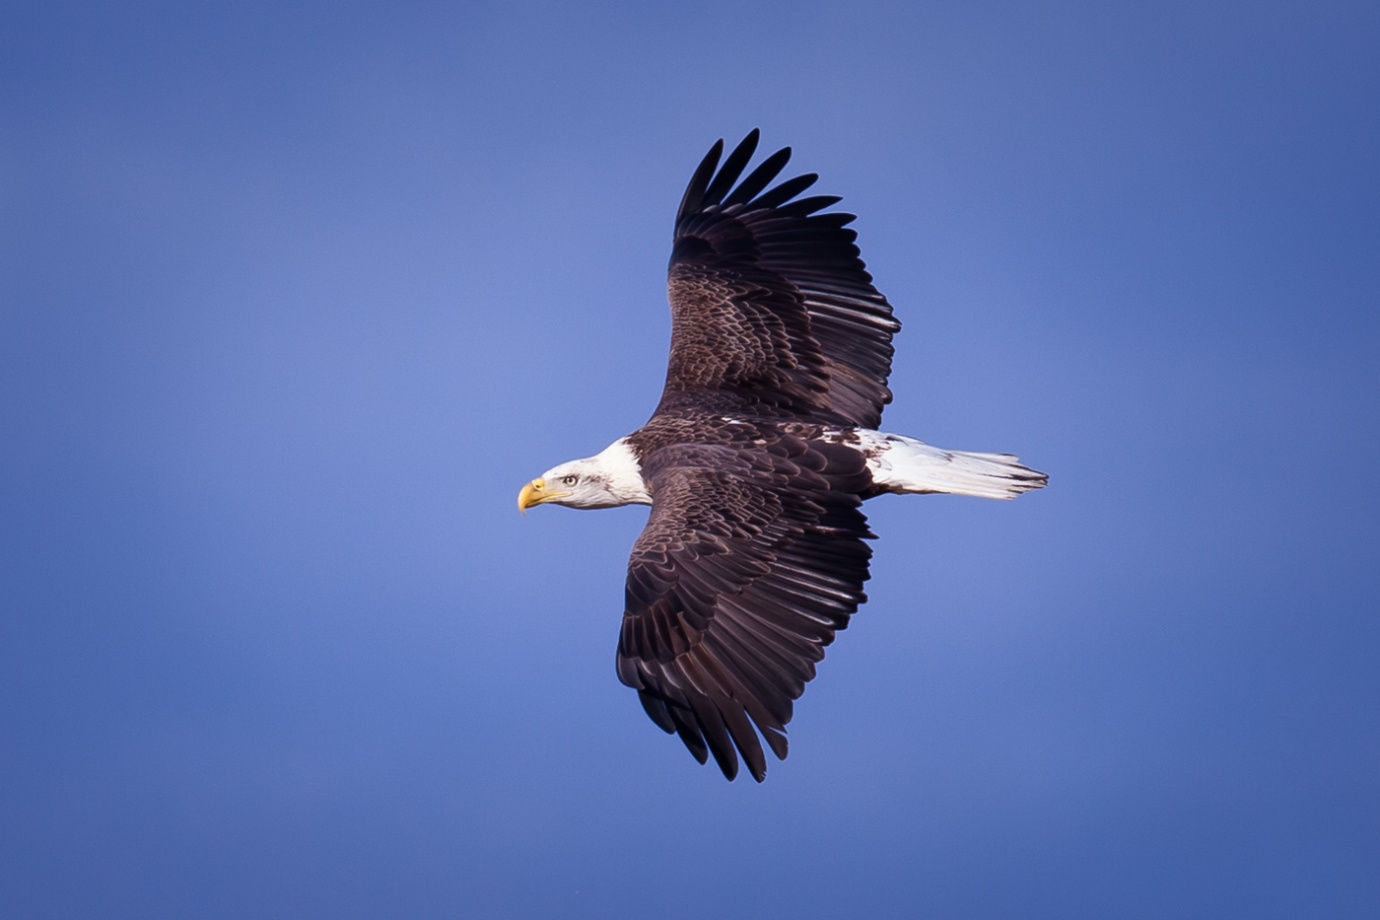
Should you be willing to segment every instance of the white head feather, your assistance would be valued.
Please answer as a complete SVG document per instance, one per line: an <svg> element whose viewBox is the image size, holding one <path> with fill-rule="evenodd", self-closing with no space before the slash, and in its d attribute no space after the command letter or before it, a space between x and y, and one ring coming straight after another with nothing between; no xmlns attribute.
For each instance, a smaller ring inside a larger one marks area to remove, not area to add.
<svg viewBox="0 0 1380 920"><path fill-rule="evenodd" d="M651 496L642 477L637 459L625 439L620 439L595 456L566 462L550 469L523 489L519 499L519 506L523 509L537 503L554 503L582 509L608 508L629 504L651 504Z"/></svg>

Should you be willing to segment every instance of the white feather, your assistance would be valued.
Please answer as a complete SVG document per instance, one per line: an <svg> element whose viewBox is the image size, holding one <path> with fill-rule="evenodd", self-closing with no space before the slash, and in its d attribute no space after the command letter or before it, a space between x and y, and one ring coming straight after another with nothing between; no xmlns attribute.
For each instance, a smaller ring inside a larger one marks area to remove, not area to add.
<svg viewBox="0 0 1380 920"><path fill-rule="evenodd" d="M605 508L631 504L651 504L651 497L640 471L640 465L625 438L621 438L595 456L566 462L550 469L541 478L545 487L551 491L549 501L575 508Z"/></svg>
<svg viewBox="0 0 1380 920"><path fill-rule="evenodd" d="M1044 487L1048 476L1021 465L1015 455L944 450L905 436L861 429L833 434L835 438L858 448L864 453L875 484L885 491L899 494L944 493L1008 500L1026 491Z"/></svg>

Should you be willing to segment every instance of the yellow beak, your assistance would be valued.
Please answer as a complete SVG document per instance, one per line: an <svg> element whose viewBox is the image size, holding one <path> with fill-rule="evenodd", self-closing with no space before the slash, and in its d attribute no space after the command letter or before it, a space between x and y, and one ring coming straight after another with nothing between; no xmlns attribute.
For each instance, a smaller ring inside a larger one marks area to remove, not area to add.
<svg viewBox="0 0 1380 920"><path fill-rule="evenodd" d="M518 497L518 505L520 512L525 513L528 508L546 501L550 498L546 490L546 485L543 478L536 478L522 488Z"/></svg>

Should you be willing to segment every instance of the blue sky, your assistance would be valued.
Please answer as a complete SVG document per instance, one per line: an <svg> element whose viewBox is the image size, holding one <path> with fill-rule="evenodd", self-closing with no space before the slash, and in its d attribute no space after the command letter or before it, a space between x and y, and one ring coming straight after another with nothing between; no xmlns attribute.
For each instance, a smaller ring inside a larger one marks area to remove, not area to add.
<svg viewBox="0 0 1380 920"><path fill-rule="evenodd" d="M8 6L0 25L0 915L22 917L1372 917L1380 910L1380 584L1374 459L1380 454L1380 21L1373 4L269 4L226 7L156 4ZM869 603L832 648L791 723L792 753L762 784L725 782L652 725L612 671L626 555L646 511L515 513L517 487L557 461L588 454L641 424L659 396L668 330L663 275L674 205L705 148L756 126L856 214L863 256L903 322L885 427L953 448L1014 451L1053 480L1015 503L887 497L868 505L878 542Z"/></svg>

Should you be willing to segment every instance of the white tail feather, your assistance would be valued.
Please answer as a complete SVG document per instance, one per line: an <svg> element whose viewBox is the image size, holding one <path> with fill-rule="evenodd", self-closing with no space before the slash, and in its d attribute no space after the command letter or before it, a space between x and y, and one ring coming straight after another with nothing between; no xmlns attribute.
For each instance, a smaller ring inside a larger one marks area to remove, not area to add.
<svg viewBox="0 0 1380 920"><path fill-rule="evenodd" d="M1024 492L1046 486L1047 475L1021 465L1015 455L943 450L905 436L862 430L849 433L859 439L875 484L882 490L899 494L916 493L946 493L998 499L1010 499Z"/></svg>

